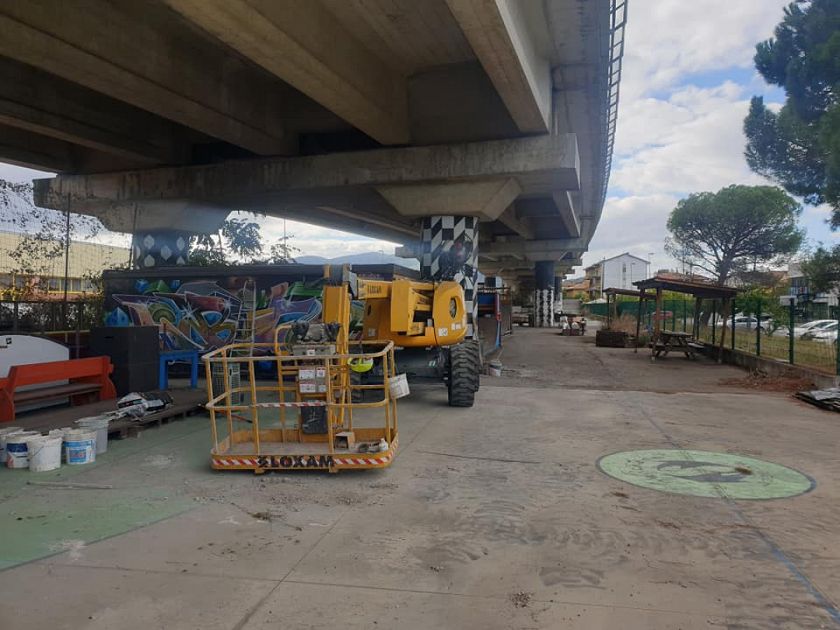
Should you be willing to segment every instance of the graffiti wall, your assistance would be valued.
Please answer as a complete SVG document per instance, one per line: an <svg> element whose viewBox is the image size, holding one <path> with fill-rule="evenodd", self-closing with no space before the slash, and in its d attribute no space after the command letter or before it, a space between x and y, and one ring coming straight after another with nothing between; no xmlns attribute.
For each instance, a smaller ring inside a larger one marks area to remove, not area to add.
<svg viewBox="0 0 840 630"><path fill-rule="evenodd" d="M258 343L272 343L276 326L298 320L318 321L322 312L320 284L321 267L283 265L265 272L238 276L227 276L200 268L166 268L153 271L156 277L143 276L138 272L112 272L105 275L105 326L155 325L159 327L162 350L196 349L205 352L238 341L249 341L251 337L250 310L254 309L253 340ZM363 303L354 303L351 312L351 328L359 325L363 314ZM378 277L394 277L392 273L365 274Z"/></svg>

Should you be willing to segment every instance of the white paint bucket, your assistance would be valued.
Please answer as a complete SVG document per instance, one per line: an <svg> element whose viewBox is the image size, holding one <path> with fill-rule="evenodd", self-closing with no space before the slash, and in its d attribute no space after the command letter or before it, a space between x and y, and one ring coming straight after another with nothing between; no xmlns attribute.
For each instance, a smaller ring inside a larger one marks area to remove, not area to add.
<svg viewBox="0 0 840 630"><path fill-rule="evenodd" d="M410 391L406 375L404 374L400 374L390 379L389 384L390 398L397 399L410 395Z"/></svg>
<svg viewBox="0 0 840 630"><path fill-rule="evenodd" d="M487 371L488 375L495 377L500 377L502 374L502 365L501 361L495 359L490 361L487 365Z"/></svg>
<svg viewBox="0 0 840 630"><path fill-rule="evenodd" d="M84 429L96 432L96 453L99 454L106 452L108 448L108 428L111 417L106 415L87 417L75 421L80 429Z"/></svg>
<svg viewBox="0 0 840 630"><path fill-rule="evenodd" d="M71 465L75 465L91 463L95 461L96 451L96 432L85 429L72 429L65 432L63 440L64 442L64 458L67 464Z"/></svg>
<svg viewBox="0 0 840 630"><path fill-rule="evenodd" d="M29 453L27 441L32 437L39 435L36 431L20 431L6 436L6 446L7 454L6 467L16 469L29 467Z"/></svg>
<svg viewBox="0 0 840 630"><path fill-rule="evenodd" d="M5 465L7 459L6 444L6 436L21 432L24 430L20 427L6 427L0 430L0 464Z"/></svg>
<svg viewBox="0 0 840 630"><path fill-rule="evenodd" d="M62 436L51 436L36 436L30 437L27 441L29 453L29 467L32 472L44 472L54 470L59 468L61 464Z"/></svg>

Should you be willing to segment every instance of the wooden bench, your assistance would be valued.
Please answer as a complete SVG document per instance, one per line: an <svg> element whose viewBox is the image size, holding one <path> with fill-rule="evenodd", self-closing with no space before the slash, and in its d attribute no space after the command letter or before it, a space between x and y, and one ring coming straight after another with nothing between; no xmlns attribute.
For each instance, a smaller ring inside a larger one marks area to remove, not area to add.
<svg viewBox="0 0 840 630"><path fill-rule="evenodd" d="M0 379L0 422L9 422L15 419L15 403L19 404L69 398L72 405L84 404L95 396L100 401L116 398L116 390L108 375L114 370L108 356L12 366L7 378ZM68 383L56 384L36 389L17 390L25 386L54 383L58 381L69 381Z"/></svg>

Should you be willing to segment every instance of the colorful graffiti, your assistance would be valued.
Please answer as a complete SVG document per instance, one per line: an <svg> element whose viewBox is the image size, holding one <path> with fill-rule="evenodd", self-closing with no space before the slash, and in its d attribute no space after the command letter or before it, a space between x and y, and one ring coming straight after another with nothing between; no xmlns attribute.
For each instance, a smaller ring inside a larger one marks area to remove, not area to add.
<svg viewBox="0 0 840 630"><path fill-rule="evenodd" d="M133 293L112 293L111 297L115 306L106 312L105 326L157 325L160 330L162 350L196 349L205 352L238 341L251 340L249 305L255 304L253 338L256 343L273 343L275 327L296 320L317 321L322 311L319 288L300 282L282 282L261 290L255 289L254 281L249 278L226 278L227 289L214 280L201 280L182 283L178 280L136 280ZM363 309L362 303L354 303L351 312L351 320L357 322L361 320Z"/></svg>

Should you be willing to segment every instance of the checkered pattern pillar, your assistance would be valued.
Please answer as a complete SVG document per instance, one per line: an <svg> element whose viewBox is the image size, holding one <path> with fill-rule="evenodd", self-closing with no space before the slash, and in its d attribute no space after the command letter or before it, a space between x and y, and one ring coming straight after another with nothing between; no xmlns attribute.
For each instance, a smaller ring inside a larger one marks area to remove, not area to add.
<svg viewBox="0 0 840 630"><path fill-rule="evenodd" d="M554 323L555 275L555 265L554 261L538 261L535 265L535 278L536 284L534 300L535 315L534 319L536 327L553 327Z"/></svg>
<svg viewBox="0 0 840 630"><path fill-rule="evenodd" d="M477 303L475 299L475 289L477 277L478 235L478 220L473 217L451 216L447 215L425 217L422 224L421 251L421 276L426 279L437 280L455 280L464 288L468 323L467 337L475 337L474 321L477 315Z"/></svg>
<svg viewBox="0 0 840 630"><path fill-rule="evenodd" d="M133 268L138 269L147 269L164 266L186 265L189 257L189 248L190 234L186 232L167 230L150 230L133 234L132 242Z"/></svg>

